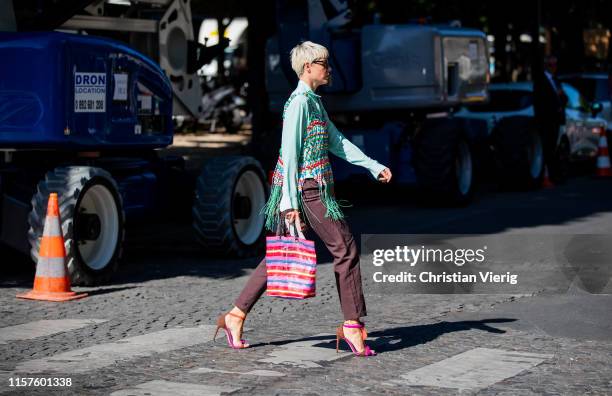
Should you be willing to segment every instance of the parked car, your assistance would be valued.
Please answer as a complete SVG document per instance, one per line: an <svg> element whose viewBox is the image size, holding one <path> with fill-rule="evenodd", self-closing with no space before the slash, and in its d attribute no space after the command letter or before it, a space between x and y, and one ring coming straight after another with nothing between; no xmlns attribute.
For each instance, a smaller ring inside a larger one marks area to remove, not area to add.
<svg viewBox="0 0 612 396"><path fill-rule="evenodd" d="M608 142L612 142L612 91L608 74L604 73L576 73L572 74L566 74L559 77L560 81L567 83L576 88L585 99L591 109L597 111L597 107L601 107L600 117L606 120L607 124L607 134ZM612 157L612 152L609 152L611 159Z"/></svg>
<svg viewBox="0 0 612 396"><path fill-rule="evenodd" d="M566 74L559 76L559 80L572 86L579 91L582 96L587 102L588 105L592 107L593 104L599 103L602 108L599 115L607 121L608 125L608 129L612 128L612 108L609 78L606 73L575 73L573 74Z"/></svg>
<svg viewBox="0 0 612 396"><path fill-rule="evenodd" d="M471 120L480 120L486 123L488 135L495 140L496 130L502 124L511 121L521 129L533 131L529 134L531 136L530 153L532 176L535 177L543 165L543 153L541 141L538 134L533 134L536 129L533 101L533 84L529 82L491 84L489 88L490 99L488 103L463 107L456 115ZM587 100L580 94L576 88L567 83L562 83L562 88L567 97L566 111L566 124L560 128L557 141L557 161L561 164L568 160L578 160L595 158L597 154L600 129L606 130L608 124L605 119L592 112Z"/></svg>
<svg viewBox="0 0 612 396"><path fill-rule="evenodd" d="M600 116L601 108L598 109L597 102L590 102L572 85L562 82L562 88L567 97L566 112L566 124L562 127L569 140L572 158L577 159L584 159L595 158L598 153L599 138L602 132L608 130L608 124L607 120Z"/></svg>

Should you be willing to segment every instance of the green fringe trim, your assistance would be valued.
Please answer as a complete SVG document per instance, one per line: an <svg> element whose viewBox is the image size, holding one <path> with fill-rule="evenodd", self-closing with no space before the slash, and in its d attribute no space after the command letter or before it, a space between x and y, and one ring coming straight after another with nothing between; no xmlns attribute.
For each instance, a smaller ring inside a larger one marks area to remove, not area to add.
<svg viewBox="0 0 612 396"><path fill-rule="evenodd" d="M274 185L271 190L270 197L259 213L265 215L265 227L270 231L275 232L277 228L280 215L280 202L282 194L282 186ZM322 183L319 186L319 192L321 199L327 210L326 211L325 217L335 220L341 220L345 217L341 209L343 207L352 207L352 204L345 200L336 200L334 196L330 194L330 186ZM298 210L304 215L305 210L301 194L302 193L297 194L298 202Z"/></svg>
<svg viewBox="0 0 612 396"><path fill-rule="evenodd" d="M279 208L282 192L282 187L277 185L273 185L271 189L270 197L259 213L265 215L265 227L271 231L275 231L277 226L278 218L278 214Z"/></svg>
<svg viewBox="0 0 612 396"><path fill-rule="evenodd" d="M344 214L343 214L339 204L335 197L330 194L330 186L325 184L319 184L320 197L323 203L327 209L325 217L329 217L335 220L340 220L344 218Z"/></svg>

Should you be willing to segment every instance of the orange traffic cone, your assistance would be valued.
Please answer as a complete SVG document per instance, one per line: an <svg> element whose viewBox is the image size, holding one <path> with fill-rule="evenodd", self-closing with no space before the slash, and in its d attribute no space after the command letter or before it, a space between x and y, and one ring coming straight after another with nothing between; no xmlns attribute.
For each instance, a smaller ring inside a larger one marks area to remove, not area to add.
<svg viewBox="0 0 612 396"><path fill-rule="evenodd" d="M597 169L595 174L599 177L611 177L612 173L610 164L610 160L608 152L607 139L606 133L605 129L601 128L600 131L600 136L598 148Z"/></svg>
<svg viewBox="0 0 612 396"><path fill-rule="evenodd" d="M544 176L543 175L542 186L544 188L553 188L554 186L549 176L548 168L547 165L545 165Z"/></svg>
<svg viewBox="0 0 612 396"><path fill-rule="evenodd" d="M70 284L70 280L67 274L65 259L66 257L63 237L61 232L59 215L58 198L56 193L51 193L48 202L48 206L40 248L33 290L17 296L19 298L50 301L64 301L76 299L87 296L86 293L77 294L71 290Z"/></svg>

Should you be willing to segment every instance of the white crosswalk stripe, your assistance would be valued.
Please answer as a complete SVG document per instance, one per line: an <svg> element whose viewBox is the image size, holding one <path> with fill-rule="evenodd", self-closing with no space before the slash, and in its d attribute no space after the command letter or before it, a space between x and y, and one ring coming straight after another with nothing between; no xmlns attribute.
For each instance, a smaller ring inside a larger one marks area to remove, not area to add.
<svg viewBox="0 0 612 396"><path fill-rule="evenodd" d="M163 353L204 343L211 340L216 326L208 325L203 325L195 328L175 328L127 338L114 342L106 343L61 353L54 356L26 361L17 365L14 372L32 374L46 372L71 373L83 373L103 368L118 362L149 356L155 353Z"/></svg>
<svg viewBox="0 0 612 396"><path fill-rule="evenodd" d="M111 396L204 396L213 396L234 392L241 389L237 387L219 386L199 384L189 383L183 383L158 380L144 383L131 388L125 389L111 393Z"/></svg>
<svg viewBox="0 0 612 396"><path fill-rule="evenodd" d="M201 367L190 371L190 373L198 374L207 373L223 373L237 375L249 375L267 377L281 377L286 375L278 371L268 370L253 370L245 372L240 372L224 370L214 369L209 368L205 367Z"/></svg>
<svg viewBox="0 0 612 396"><path fill-rule="evenodd" d="M427 386L451 388L462 390L476 390L485 388L505 379L516 375L523 371L535 366L552 357L554 355L509 351L484 348L476 348L471 350L409 372L400 376L400 379L390 381L398 385Z"/></svg>
<svg viewBox="0 0 612 396"><path fill-rule="evenodd" d="M336 354L335 345L335 334L318 334L313 336L314 340L310 340L294 342L283 345L268 354L270 358L261 359L258 361L263 363L282 364L306 368L323 367L317 362L330 362L345 357L349 353L342 351ZM321 345L326 343L330 344L326 346Z"/></svg>
<svg viewBox="0 0 612 396"><path fill-rule="evenodd" d="M18 325L0 328L0 344L5 344L14 341L28 340L64 332L76 330L88 326L106 322L106 319L62 319L60 320L41 320Z"/></svg>

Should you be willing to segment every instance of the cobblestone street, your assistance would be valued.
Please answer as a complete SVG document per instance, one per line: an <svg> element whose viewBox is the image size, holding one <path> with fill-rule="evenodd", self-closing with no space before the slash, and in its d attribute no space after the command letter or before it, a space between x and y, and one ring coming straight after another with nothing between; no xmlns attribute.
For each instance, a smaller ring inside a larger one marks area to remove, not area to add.
<svg viewBox="0 0 612 396"><path fill-rule="evenodd" d="M17 300L15 295L31 288L33 271L11 270L4 274L1 281L0 354L0 391L18 395L57 395L268 394L292 395L311 394L500 394L504 395L529 394L612 394L612 331L609 286L607 294L591 295L574 286L562 295L385 294L373 286L371 263L361 262L368 312L366 319L370 343L379 355L368 359L352 357L344 343L341 354L335 352L335 327L342 322L330 258L319 245L320 255L316 298L304 301L288 301L263 297L247 318L245 336L253 348L231 351L223 336L212 342L217 315L229 308L260 258L238 261L206 256L193 245L188 227L170 225L166 229L144 232L130 240L124 263L111 286L74 289L91 294L85 299L63 303ZM610 233L612 202L598 198L611 195L612 184L581 177L557 189L531 193L489 194L467 209L430 209L366 199L349 212L349 221L356 235L368 233L480 233ZM71 387L12 386L17 378L71 378ZM374 219L390 219L375 225Z"/></svg>
<svg viewBox="0 0 612 396"><path fill-rule="evenodd" d="M515 2L338 0L0 0L0 396L387 396L612 396L612 1Z"/></svg>

